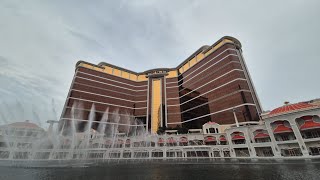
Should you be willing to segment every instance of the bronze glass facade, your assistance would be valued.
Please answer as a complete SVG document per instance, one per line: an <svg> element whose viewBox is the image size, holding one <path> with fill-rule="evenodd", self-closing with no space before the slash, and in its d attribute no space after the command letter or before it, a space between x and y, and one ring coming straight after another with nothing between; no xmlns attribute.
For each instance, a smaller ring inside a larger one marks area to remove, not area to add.
<svg viewBox="0 0 320 180"><path fill-rule="evenodd" d="M234 111L239 122L251 121L255 121L259 120L259 113L262 111L249 74L242 56L241 44L238 40L232 37L224 37L211 46L203 46L189 57L185 61L175 68L164 68L154 69L139 73L135 72L106 63L101 63L97 65L91 64L83 61L79 61L76 66L76 71L65 105L61 118L62 123L73 117L71 111L79 111L78 119L84 124L88 118L90 110L94 103L95 117L95 121L99 121L105 112L109 113L110 121L112 121L112 114L120 114L121 120L128 116L133 116L141 120L144 125L152 132L156 132L158 128L163 126L170 127L174 127L178 125L190 128L201 128L203 124L209 121L213 121L222 124L235 124Z"/></svg>

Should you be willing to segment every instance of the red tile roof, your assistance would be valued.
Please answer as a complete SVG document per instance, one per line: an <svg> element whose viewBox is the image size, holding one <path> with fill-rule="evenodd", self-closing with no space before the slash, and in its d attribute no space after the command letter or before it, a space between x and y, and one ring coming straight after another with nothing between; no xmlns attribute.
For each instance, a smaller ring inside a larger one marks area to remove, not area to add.
<svg viewBox="0 0 320 180"><path fill-rule="evenodd" d="M281 107L277 108L273 110L267 115L272 116L283 114L284 114L292 112L300 111L308 109L310 109L318 107L320 106L318 106L304 102L302 102L298 103L285 105Z"/></svg>
<svg viewBox="0 0 320 180"><path fill-rule="evenodd" d="M205 142L211 142L216 141L216 138L212 136L208 136L206 137L205 138Z"/></svg>
<svg viewBox="0 0 320 180"><path fill-rule="evenodd" d="M269 135L265 133L259 132L261 133L256 134L254 138L256 139L267 138L269 137Z"/></svg>
<svg viewBox="0 0 320 180"><path fill-rule="evenodd" d="M245 137L238 134L237 134L233 136L232 139L233 140L238 140L245 139Z"/></svg>
<svg viewBox="0 0 320 180"><path fill-rule="evenodd" d="M293 132L292 128L288 127L283 124L283 122L279 121L276 123L278 124L276 128L275 128L273 132L275 133L273 134L276 134L288 132Z"/></svg>
<svg viewBox="0 0 320 180"><path fill-rule="evenodd" d="M320 123L316 122L311 119L306 119L308 120L305 120L304 124L300 126L300 130L306 130L311 129L320 128Z"/></svg>
<svg viewBox="0 0 320 180"><path fill-rule="evenodd" d="M158 139L158 144L162 144L166 142L161 138Z"/></svg>
<svg viewBox="0 0 320 180"><path fill-rule="evenodd" d="M171 138L168 138L167 141L167 143L172 144L172 143L176 143L175 139Z"/></svg>
<svg viewBox="0 0 320 180"><path fill-rule="evenodd" d="M16 128L23 128L36 129L40 129L38 128L43 129L41 128L37 125L33 123L32 123L27 120L28 121L22 122L16 122L6 125L8 126Z"/></svg>
<svg viewBox="0 0 320 180"><path fill-rule="evenodd" d="M218 123L210 121L205 124L217 124L218 126Z"/></svg>
<svg viewBox="0 0 320 180"><path fill-rule="evenodd" d="M227 141L225 137L221 136L223 137L220 137L220 141Z"/></svg>

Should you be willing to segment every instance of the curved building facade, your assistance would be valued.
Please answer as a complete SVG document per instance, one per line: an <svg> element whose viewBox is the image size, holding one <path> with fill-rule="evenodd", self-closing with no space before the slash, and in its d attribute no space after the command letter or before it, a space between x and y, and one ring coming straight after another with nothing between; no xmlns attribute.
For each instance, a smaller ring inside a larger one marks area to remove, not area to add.
<svg viewBox="0 0 320 180"><path fill-rule="evenodd" d="M76 66L76 70L60 120L64 122L71 118L78 119L84 125L90 116L96 121L100 121L103 115L108 114L108 118L112 121L114 115L119 114L121 123L125 123L127 117L135 117L141 120L148 130L154 133L161 127L176 127L177 125L189 128L201 128L203 124L209 121L213 121L220 124L230 124L241 122L256 121L260 119L259 115L262 111L259 101L242 55L241 44L238 40L232 37L227 36L222 38L211 46L203 46L175 68L162 68L154 69L142 72L136 72L103 62L96 65L83 61L79 61ZM71 117L74 113L78 117ZM89 114L94 110L94 114Z"/></svg>

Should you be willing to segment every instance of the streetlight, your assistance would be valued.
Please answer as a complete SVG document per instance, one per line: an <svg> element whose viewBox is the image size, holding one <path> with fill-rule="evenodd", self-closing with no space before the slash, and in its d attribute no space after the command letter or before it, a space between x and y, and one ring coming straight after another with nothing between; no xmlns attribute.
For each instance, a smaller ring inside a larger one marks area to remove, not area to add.
<svg viewBox="0 0 320 180"><path fill-rule="evenodd" d="M236 110L235 108L233 109L232 110L234 117L235 122L237 127L239 127L239 123L236 115L236 112L243 112L240 110Z"/></svg>
<svg viewBox="0 0 320 180"><path fill-rule="evenodd" d="M49 134L53 132L53 124L55 123L59 123L59 121L53 120L49 120L46 122L50 124L48 130L48 132Z"/></svg>

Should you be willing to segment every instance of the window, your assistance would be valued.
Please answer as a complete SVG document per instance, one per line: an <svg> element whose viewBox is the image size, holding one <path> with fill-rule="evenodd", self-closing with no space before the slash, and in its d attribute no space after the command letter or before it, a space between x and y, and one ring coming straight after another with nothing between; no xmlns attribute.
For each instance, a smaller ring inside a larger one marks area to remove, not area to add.
<svg viewBox="0 0 320 180"><path fill-rule="evenodd" d="M227 141L220 141L220 145L227 145Z"/></svg>
<svg viewBox="0 0 320 180"><path fill-rule="evenodd" d="M230 151L223 151L224 157L230 157Z"/></svg>
<svg viewBox="0 0 320 180"><path fill-rule="evenodd" d="M290 138L286 135L281 135L281 140L284 141L288 141L289 139Z"/></svg>
<svg viewBox="0 0 320 180"><path fill-rule="evenodd" d="M305 134L306 138L305 136L306 139L312 138L316 138L320 137L320 135L319 131L308 131L310 132L306 132Z"/></svg>
<svg viewBox="0 0 320 180"><path fill-rule="evenodd" d="M255 142L258 143L271 142L271 139L269 138L258 138L260 139L255 139Z"/></svg>
<svg viewBox="0 0 320 180"><path fill-rule="evenodd" d="M233 143L236 144L246 144L246 143L245 139L239 139L237 140L233 140Z"/></svg>
<svg viewBox="0 0 320 180"><path fill-rule="evenodd" d="M320 147L310 147L311 155L320 155Z"/></svg>
<svg viewBox="0 0 320 180"><path fill-rule="evenodd" d="M209 132L212 133L216 133L216 132L215 128L209 128Z"/></svg>

